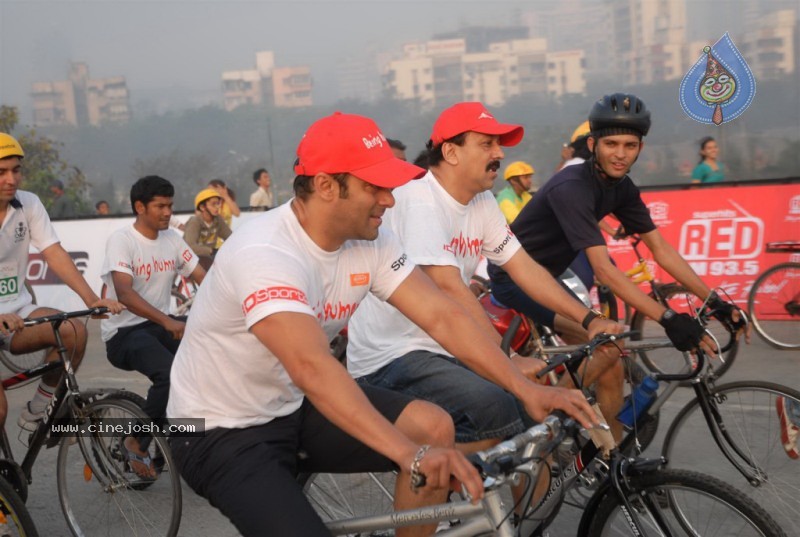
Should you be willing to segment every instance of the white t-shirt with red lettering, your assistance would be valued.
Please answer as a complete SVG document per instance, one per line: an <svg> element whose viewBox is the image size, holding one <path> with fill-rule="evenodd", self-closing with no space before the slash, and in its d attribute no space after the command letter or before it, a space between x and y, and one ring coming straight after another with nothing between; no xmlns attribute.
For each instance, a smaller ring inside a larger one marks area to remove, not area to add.
<svg viewBox="0 0 800 537"><path fill-rule="evenodd" d="M465 206L457 201L440 185L431 172L423 177L394 190L396 205L385 213L383 225L389 227L400 240L411 261L416 265L455 266L460 270L462 280L467 284L474 273L482 255L502 267L521 246L509 228L491 192L481 192ZM349 372L356 378L372 373L397 358L413 350L426 350L441 354L448 354L439 344L392 306L367 298L349 324L347 356Z"/></svg>
<svg viewBox="0 0 800 537"><path fill-rule="evenodd" d="M169 313L171 296L171 288L177 274L189 276L198 264L198 258L177 232L171 229L160 231L155 240L145 237L130 224L114 232L108 239L106 246L106 254L100 276L107 287L106 297L117 299L111 272L120 272L133 276L133 290L151 305L164 313ZM101 336L103 341L109 341L121 328L142 323L147 320L126 309L121 312L101 321Z"/></svg>
<svg viewBox="0 0 800 537"><path fill-rule="evenodd" d="M206 429L218 427L241 428L262 424L295 411L302 403L303 393L292 381L280 361L249 330L254 324L274 313L295 312L314 316L330 340L343 328L364 298L371 292L378 301L387 299L411 271L413 264L398 261L405 258L398 240L381 230L376 241L346 241L336 252L325 251L315 244L301 226L291 208L290 202L246 222L221 246L211 270L197 293L182 342L176 355L171 374L171 388L167 413L170 418L205 418Z"/></svg>

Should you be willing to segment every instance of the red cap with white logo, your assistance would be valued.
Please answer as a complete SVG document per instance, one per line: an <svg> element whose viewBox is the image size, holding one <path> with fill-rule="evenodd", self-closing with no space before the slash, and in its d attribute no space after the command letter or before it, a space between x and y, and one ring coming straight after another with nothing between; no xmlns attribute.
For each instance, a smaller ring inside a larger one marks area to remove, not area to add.
<svg viewBox="0 0 800 537"><path fill-rule="evenodd" d="M349 173L364 181L380 187L392 188L402 186L411 180L421 177L426 173L424 169L396 158L390 148L387 140L374 121L364 116L336 112L332 115L321 119L310 126L298 145L294 171L299 175L312 176L321 172L329 174Z"/></svg>
<svg viewBox="0 0 800 537"><path fill-rule="evenodd" d="M479 102L463 102L454 105L442 112L434 124L430 139L436 147L445 141L463 133L471 131L489 135L499 135L501 146L515 146L521 141L524 135L524 129L521 125L501 124L488 112L483 104Z"/></svg>

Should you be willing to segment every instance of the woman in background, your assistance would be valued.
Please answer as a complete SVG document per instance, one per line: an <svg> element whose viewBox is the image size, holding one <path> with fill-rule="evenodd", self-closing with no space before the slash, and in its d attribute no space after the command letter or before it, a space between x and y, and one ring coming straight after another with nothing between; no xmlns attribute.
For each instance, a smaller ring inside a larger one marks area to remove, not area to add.
<svg viewBox="0 0 800 537"><path fill-rule="evenodd" d="M700 140L700 162L694 169L692 173L692 180L696 183L714 183L724 181L724 169L722 163L717 160L719 152L719 146L713 137L706 137Z"/></svg>

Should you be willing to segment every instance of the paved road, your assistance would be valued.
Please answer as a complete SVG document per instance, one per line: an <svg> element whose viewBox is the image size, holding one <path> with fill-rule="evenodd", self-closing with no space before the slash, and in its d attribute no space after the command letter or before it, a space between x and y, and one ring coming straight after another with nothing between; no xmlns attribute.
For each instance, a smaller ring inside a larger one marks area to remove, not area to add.
<svg viewBox="0 0 800 537"><path fill-rule="evenodd" d="M726 380L749 379L769 380L800 388L800 352L776 352L755 337L753 343L742 350L732 370L727 373ZM41 452L34 468L33 479L29 494L28 507L41 535L66 537L69 533L59 506L56 485L56 449ZM105 358L104 349L99 339L99 322L90 321L91 338L86 358L78 376L81 387L122 387L145 395L149 383L138 374L121 371L110 366ZM183 516L180 534L187 537L215 536L222 537L239 535L232 525L203 499L197 496L184 484ZM9 392L10 407L8 432L17 457L21 458L25 448L16 438L18 431L16 420L21 406L31 395L34 388L29 386ZM565 506L551 530L553 536L573 535L581 512ZM690 397L691 391L681 389L664 407L662 413L662 423L667 423ZM654 444L658 445L666 427L662 425L659 436Z"/></svg>

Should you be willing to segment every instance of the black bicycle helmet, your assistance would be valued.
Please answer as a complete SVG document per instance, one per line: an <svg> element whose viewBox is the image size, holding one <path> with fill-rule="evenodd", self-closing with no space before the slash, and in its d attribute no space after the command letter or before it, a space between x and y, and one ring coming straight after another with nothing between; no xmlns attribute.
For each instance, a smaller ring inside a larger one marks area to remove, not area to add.
<svg viewBox="0 0 800 537"><path fill-rule="evenodd" d="M590 130L593 136L598 137L622 134L633 134L642 137L647 136L651 123L650 113L643 102L634 95L619 93L614 94L605 96L594 104L589 115Z"/></svg>

